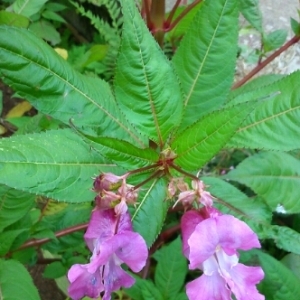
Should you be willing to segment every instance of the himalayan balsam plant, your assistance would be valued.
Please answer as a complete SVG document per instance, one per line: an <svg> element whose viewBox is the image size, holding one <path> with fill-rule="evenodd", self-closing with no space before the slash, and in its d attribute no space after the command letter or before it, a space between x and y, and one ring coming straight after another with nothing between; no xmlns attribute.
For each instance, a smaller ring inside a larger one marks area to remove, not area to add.
<svg viewBox="0 0 300 300"><path fill-rule="evenodd" d="M149 30L133 0L122 0L123 27L113 84L78 73L48 45L28 30L9 26L0 26L0 70L3 81L34 106L41 113L60 122L59 128L36 133L18 134L0 141L0 166L1 200L0 223L0 252L3 257L0 261L0 295L4 298L14 295L12 299L40 299L25 268L20 263L33 256L29 246L41 246L47 239L53 242L43 245L43 252L59 254L64 262L56 262L55 267L67 266L68 292L71 298L77 300L86 297L108 300L119 295L120 299L126 295L132 299L211 300L225 300L300 299L299 270L293 270L271 256L270 240L272 247L292 254L290 265L299 263L300 248L299 219L294 219L294 227L278 226L274 220L280 215L300 214L299 188L300 108L300 71L286 76L268 76L256 79L242 87L232 90L237 54L239 0L206 0L195 8L195 16L170 62ZM231 148L249 149L249 156L237 166L215 175L205 176L205 166L223 149L229 152ZM56 200L70 208L63 220L50 214L41 221L40 211L34 208L34 194ZM57 239L67 227L79 234L59 244ZM157 263L154 270L149 267L153 258ZM290 44L299 41L297 34ZM55 226L49 227L50 218ZM85 229L84 237L80 232Z"/></svg>

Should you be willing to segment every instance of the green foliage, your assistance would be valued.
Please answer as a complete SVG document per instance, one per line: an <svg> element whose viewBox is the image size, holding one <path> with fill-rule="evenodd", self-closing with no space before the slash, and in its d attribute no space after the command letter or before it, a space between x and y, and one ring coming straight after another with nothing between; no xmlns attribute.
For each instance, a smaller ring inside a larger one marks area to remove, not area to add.
<svg viewBox="0 0 300 300"><path fill-rule="evenodd" d="M172 61L182 86L184 95L183 104L185 108L180 129L182 131L209 112L218 108L224 103L232 83L235 62L237 51L236 45L237 33L237 0L223 0L221 1L205 1L196 15L193 24L184 37L179 48L176 52ZM199 30L199 28L205 28L205 30Z"/></svg>
<svg viewBox="0 0 300 300"><path fill-rule="evenodd" d="M297 89L297 86L300 79L300 72L298 71L279 80L275 78L274 82L265 86L256 88L256 84L251 85L254 89L248 92L247 90L231 100L230 104L235 103L239 103L247 101L261 101L261 105L258 105L249 115L242 124L228 144L228 146L235 147L243 147L268 150L275 150L288 151L300 148L300 145L298 137L299 133L298 121L300 117L300 95Z"/></svg>
<svg viewBox="0 0 300 300"><path fill-rule="evenodd" d="M243 15L248 22L258 31L262 33L263 32L262 17L261 10L260 12L259 5L259 1L257 0L241 0L239 4L240 6L240 10Z"/></svg>
<svg viewBox="0 0 300 300"><path fill-rule="evenodd" d="M173 18L185 16L165 38L172 48L180 45L170 62L151 34L161 30L163 34L172 24L163 23L162 28L151 28L152 24L147 13L147 27L134 1L93 0L73 4L79 14L89 19L95 29L91 34L93 41L85 45L75 45L65 31L68 24L60 13L67 6L51 1L17 0L8 10L0 13L0 35L0 72L3 82L11 86L17 94L31 103L38 113L28 121L24 119L11 121L20 128L15 135L0 140L0 254L31 264L37 259L37 250L31 249L11 253L29 239L50 239L47 244L39 246L43 254L59 259L47 267L44 275L49 278L59 278L74 263L84 264L90 255L83 242L83 234L93 206L92 177L103 173L126 174L131 192L139 192L137 202L130 209L134 230L142 235L151 253L156 264L142 271L149 276L144 279L135 276L137 284L124 292L133 299L186 300L184 285L187 280L187 263L182 254L181 241L177 231L182 208L179 204L173 210L172 186L168 185L171 179L180 176L186 180L186 184L178 184L179 191L187 193L195 172L206 175L202 179L215 198L215 207L224 213L233 215L247 223L263 241L264 250L281 258L288 252L300 255L298 218L300 213L299 194L299 94L300 71L287 76L269 75L255 79L243 87L230 91L233 80L237 53L238 8L263 39L260 57L281 46L287 37L281 29L268 34L263 31L261 15L257 0L217 0L177 9ZM300 299L299 279L277 260L260 251L253 251L249 255L263 267L266 277L260 287L267 299ZM27 273L20 264L12 260L0 260L0 289L4 299L39 299ZM61 42L70 56L71 65L54 51L42 38L53 45ZM241 151L237 157L229 151L219 152L224 146L255 149ZM93 8L103 8L107 13L107 19L96 15ZM70 227L78 230L66 236L59 236ZM259 152L259 150L295 151L289 154L281 152ZM20 280L16 283L11 276L20 272ZM294 19L292 26L296 34L298 25ZM235 167L241 156L249 156ZM225 172L229 169L233 169L220 178L215 176ZM288 226L279 226L284 218ZM153 16L166 20L167 16ZM227 180L236 181L235 185L230 184Z"/></svg>
<svg viewBox="0 0 300 300"><path fill-rule="evenodd" d="M154 181L151 185L143 194L132 216L133 225L134 229L142 235L146 242L149 248L151 246L157 237L161 230L166 216L169 205L166 200L166 193L165 182L162 178Z"/></svg>
<svg viewBox="0 0 300 300"><path fill-rule="evenodd" d="M204 166L225 144L228 141L245 117L252 111L255 104L253 101L245 104L235 106L214 112L204 117L199 121L180 134L171 145L177 154L176 162L185 169L190 170L197 170Z"/></svg>
<svg viewBox="0 0 300 300"><path fill-rule="evenodd" d="M30 276L24 266L18 262L13 260L6 260L0 259L0 283L1 297L6 300L26 299L31 300L39 300L40 298L37 290L34 285ZM17 273L17 278L15 277Z"/></svg>
<svg viewBox="0 0 300 300"><path fill-rule="evenodd" d="M181 252L181 247L182 247L180 238L178 238L172 242L168 245L157 252L155 257L157 258L158 263L155 272L154 278L156 287L158 288L162 295L164 299L175 299L178 294L181 290L183 286L187 272L187 263Z"/></svg>
<svg viewBox="0 0 300 300"><path fill-rule="evenodd" d="M298 193L300 164L299 160L286 153L274 152L262 152L248 158L238 165L237 168L229 172L224 178L237 181L246 185L252 189L265 200L272 210L287 213L296 213L300 212L300 206Z"/></svg>
<svg viewBox="0 0 300 300"><path fill-rule="evenodd" d="M160 145L164 144L168 138L172 130L177 127L181 119L182 110L181 97L181 93L176 77L172 72L171 66L164 54L149 32L141 18L133 2L124 7L124 23L121 47L117 62L116 74L114 83L116 98L122 110L139 131L146 135Z"/></svg>
<svg viewBox="0 0 300 300"><path fill-rule="evenodd" d="M284 300L288 299L295 300L299 299L300 293L299 279L288 269L285 266L269 255L257 250L253 252L258 259L260 264L265 272L265 277L261 285L260 284L260 289L266 297L267 299L274 300Z"/></svg>
<svg viewBox="0 0 300 300"><path fill-rule="evenodd" d="M65 130L49 131L44 134L35 134L0 140L1 162L0 164L2 173L6 175L1 177L0 182L14 188L32 193L45 195L62 201L75 202L81 202L93 200L93 193L89 190L91 186L91 177L100 172L116 169L113 164L108 163L96 152L91 148L76 134L67 129ZM63 144L68 145L67 147L56 147Z"/></svg>

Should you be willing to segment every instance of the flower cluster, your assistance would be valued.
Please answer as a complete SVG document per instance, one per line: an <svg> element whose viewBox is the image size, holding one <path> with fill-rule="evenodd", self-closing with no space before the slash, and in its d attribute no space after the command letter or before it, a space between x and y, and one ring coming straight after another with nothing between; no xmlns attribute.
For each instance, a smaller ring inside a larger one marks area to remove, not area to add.
<svg viewBox="0 0 300 300"><path fill-rule="evenodd" d="M209 207L213 206L213 197L209 192L205 190L205 186L203 182L195 179L191 181L192 188L189 188L188 184L181 178L173 178L170 182L168 186L168 191L169 197L174 197L178 192L178 199L174 205L175 206L180 201L184 207L190 207L194 201L198 206L202 204L203 205Z"/></svg>
<svg viewBox="0 0 300 300"><path fill-rule="evenodd" d="M135 204L138 195L136 190L133 190L133 186L126 183L126 176L118 176L114 174L110 173L105 173L100 175L95 179L94 184L94 190L97 194L95 201L98 209L103 209L114 208L116 213L119 214L125 213L127 210L127 204Z"/></svg>
<svg viewBox="0 0 300 300"><path fill-rule="evenodd" d="M187 294L190 300L230 300L233 292L237 300L263 300L265 297L258 293L255 285L263 279L264 273L260 267L249 267L242 264L238 263L238 249L244 250L248 250L252 248L259 248L260 244L255 233L243 222L230 215L222 215L217 209L204 207L199 211L190 210L183 215L181 223L183 242L183 253L190 260L189 269L199 269L203 271L203 275L197 279L187 284Z"/></svg>
<svg viewBox="0 0 300 300"><path fill-rule="evenodd" d="M92 214L90 222L84 237L86 243L92 254L90 259L90 263L84 265L78 264L73 265L68 273L68 278L71 284L68 291L73 300L77 300L87 296L91 298L98 298L103 292L103 300L107 300L111 299L111 293L118 290L122 287L129 287L133 285L135 281L132 277L121 268L121 264L124 263L135 272L139 272L145 265L148 255L147 245L141 236L137 233L133 232L130 215L127 211L127 206L126 202L131 202L135 201L136 195L126 183L124 178L109 173L98 176L94 184L94 189L98 194L96 198L97 205Z"/></svg>

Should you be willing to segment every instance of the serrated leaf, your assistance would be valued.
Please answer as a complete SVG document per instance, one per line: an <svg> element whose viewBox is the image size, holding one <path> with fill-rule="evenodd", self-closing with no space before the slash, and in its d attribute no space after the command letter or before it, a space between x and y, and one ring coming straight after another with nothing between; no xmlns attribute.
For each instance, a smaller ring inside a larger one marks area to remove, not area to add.
<svg viewBox="0 0 300 300"><path fill-rule="evenodd" d="M136 208L134 213L132 216L133 226L135 230L142 235L146 242L148 247L150 247L160 232L162 228L166 215L169 204L165 201L166 197L166 184L163 179L156 179L146 191Z"/></svg>
<svg viewBox="0 0 300 300"><path fill-rule="evenodd" d="M262 15L259 6L259 1L257 0L241 0L239 4L240 6L240 10L243 15L248 22L257 30L262 33L263 32L262 23Z"/></svg>
<svg viewBox="0 0 300 300"><path fill-rule="evenodd" d="M299 192L300 180L300 161L288 154L279 152L262 152L246 159L233 170L223 177L235 181L245 184L262 197L271 208L274 211L279 208L286 213L296 213L300 212Z"/></svg>
<svg viewBox="0 0 300 300"><path fill-rule="evenodd" d="M265 277L263 281L260 285L260 289L268 300L296 300L300 299L300 290L299 279L288 269L281 263L269 255L258 250L251 251L258 257L260 264L264 271Z"/></svg>
<svg viewBox="0 0 300 300"><path fill-rule="evenodd" d="M234 99L238 97L245 97L245 93L256 91L256 90L267 86L276 82L281 79L285 77L285 75L281 74L267 74L260 76L250 81L238 88L231 91L228 97L227 102L229 102Z"/></svg>
<svg viewBox="0 0 300 300"><path fill-rule="evenodd" d="M267 101L262 102L262 104L257 106L253 112L246 118L227 145L229 147L242 147L259 149L288 151L300 148L299 130L300 122L300 91L299 86L300 76L300 72L298 71L263 88L257 90L253 85L253 91L239 96L229 103L234 103L253 100L262 99L265 97L273 96Z"/></svg>
<svg viewBox="0 0 300 300"><path fill-rule="evenodd" d="M117 62L115 80L114 82L116 98L122 111L126 114L127 118L144 134L148 136L162 146L166 141L171 131L179 124L182 114L182 108L181 93L178 81L174 74L170 63L161 50L150 33L140 15L135 5L134 1L123 1L123 21L124 19L121 47Z"/></svg>
<svg viewBox="0 0 300 300"><path fill-rule="evenodd" d="M124 169L131 170L142 167L152 164L158 160L159 156L154 150L150 148L142 149L138 148L131 144L127 142L116 139L110 138L100 137L100 138L84 135L95 149L102 155L118 165Z"/></svg>
<svg viewBox="0 0 300 300"><path fill-rule="evenodd" d="M30 17L39 12L44 5L48 0L16 0L13 5L13 9L15 13L22 15L26 17Z"/></svg>
<svg viewBox="0 0 300 300"><path fill-rule="evenodd" d="M181 131L198 120L204 115L220 106L224 103L231 86L233 79L237 50L238 12L238 2L235 0L220 0L216 1L205 1L201 7L180 45L173 58L173 63L182 86L185 95L184 102L185 109L180 127Z"/></svg>
<svg viewBox="0 0 300 300"><path fill-rule="evenodd" d="M248 103L242 104L216 111L204 117L199 121L187 129L178 136L171 145L172 149L177 155L175 162L184 169L189 170L196 170L202 167L219 151L230 138L243 120L254 108L254 104Z"/></svg>
<svg viewBox="0 0 300 300"><path fill-rule="evenodd" d="M257 223L258 222L266 224L271 222L272 214L270 210L265 203L257 199L250 198L245 194L235 187L229 183L219 178L211 177L201 177L205 184L208 185L208 189L212 195L216 197L221 200L220 204L216 199L215 204L222 212L227 214L231 214L239 218L244 217L246 222L252 220Z"/></svg>
<svg viewBox="0 0 300 300"><path fill-rule="evenodd" d="M168 245L159 250L159 258L154 277L156 286L162 294L164 299L174 299L183 286L187 272L187 261L182 253L182 245L180 237L179 237Z"/></svg>
<svg viewBox="0 0 300 300"><path fill-rule="evenodd" d="M32 279L28 272L23 265L18 262L14 260L4 260L0 259L0 299L11 300L21 299L32 300L40 300L40 298L37 290L33 283Z"/></svg>
<svg viewBox="0 0 300 300"><path fill-rule="evenodd" d="M269 237L273 239L277 247L286 251L289 252L295 253L300 255L300 233L290 228L283 226L272 225L268 231Z"/></svg>
<svg viewBox="0 0 300 300"><path fill-rule="evenodd" d="M3 77L4 82L12 86L15 91L21 96L25 98L42 113L49 115L69 125L70 118L76 127L84 127L90 133L92 129L96 131L98 135L116 137L133 142L142 147L144 146L145 138L141 137L125 119L117 106L109 84L99 79L86 77L73 70L67 62L62 58L49 46L29 31L22 29L0 26L0 72Z"/></svg>
<svg viewBox="0 0 300 300"><path fill-rule="evenodd" d="M14 188L32 193L44 195L59 200L70 202L78 202L91 201L94 197L94 193L90 190L92 186L92 177L96 174L107 171L114 172L116 166L106 162L98 153L92 149L75 133L68 129L63 130L55 130L46 132L39 134L32 134L2 139L0 141L0 182Z"/></svg>
<svg viewBox="0 0 300 300"><path fill-rule="evenodd" d="M287 37L287 30L281 29L277 30L276 30L268 34L265 34L261 37L263 37L263 48L265 52L268 52L276 49L283 45Z"/></svg>
<svg viewBox="0 0 300 300"><path fill-rule="evenodd" d="M10 188L6 186L0 185L0 208L1 206L0 213L0 232L6 227L12 224L22 218L32 207L34 203L35 197L34 195L27 193L18 191L14 189Z"/></svg>

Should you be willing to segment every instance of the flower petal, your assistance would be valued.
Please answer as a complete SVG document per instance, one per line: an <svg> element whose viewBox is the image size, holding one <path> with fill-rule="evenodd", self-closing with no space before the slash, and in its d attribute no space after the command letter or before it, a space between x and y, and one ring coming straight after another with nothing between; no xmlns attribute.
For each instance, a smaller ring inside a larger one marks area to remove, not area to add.
<svg viewBox="0 0 300 300"><path fill-rule="evenodd" d="M236 253L236 249L248 250L254 248L260 248L260 244L256 234L253 231L247 224L234 217L230 215L223 215L216 218L218 234L219 236L219 242L222 247L227 254L231 255Z"/></svg>
<svg viewBox="0 0 300 300"><path fill-rule="evenodd" d="M131 219L129 213L123 214L117 217L113 208L112 209L100 210L98 209L92 212L91 219L87 230L84 236L86 242L90 250L93 251L95 246L95 239L100 245L104 241L108 239L116 234L116 226L118 226L117 231L118 232L126 230L132 231Z"/></svg>
<svg viewBox="0 0 300 300"><path fill-rule="evenodd" d="M231 293L226 287L226 283L223 278L216 273L215 275L211 276L202 275L201 277L187 284L186 289L188 298L191 300L231 300Z"/></svg>
<svg viewBox="0 0 300 300"><path fill-rule="evenodd" d="M188 258L189 254L189 247L188 240L193 232L194 232L195 228L203 219L203 218L200 214L200 213L194 210L189 210L191 211L187 211L182 217L181 220L181 227L183 243L183 251L184 255Z"/></svg>
<svg viewBox="0 0 300 300"><path fill-rule="evenodd" d="M266 298L262 295L257 291L256 285L263 279L264 275L263 270L259 267L249 267L242 264L239 264L231 270L231 275L232 281L227 283L232 291L238 300L263 300Z"/></svg>
<svg viewBox="0 0 300 300"><path fill-rule="evenodd" d="M116 260L112 257L107 264L104 269L104 288L105 292L103 297L102 300L110 300L111 298L111 293L118 290L122 287L126 287L127 288L133 285L135 281L135 279L133 278L128 274L117 264L116 265Z"/></svg>
<svg viewBox="0 0 300 300"><path fill-rule="evenodd" d="M188 240L188 244L190 248L190 253L188 258L190 261L190 269L194 269L196 268L211 256L214 254L219 243L218 231L216 221L214 218L204 219L200 224L198 224L195 228L194 232L193 232Z"/></svg>
<svg viewBox="0 0 300 300"><path fill-rule="evenodd" d="M103 285L100 271L98 270L94 273L89 273L87 270L87 265L81 265L77 264L72 266L68 273L68 278L71 283L68 289L68 292L72 299L75 300L83 298L85 296L92 298L97 298L104 289Z"/></svg>

